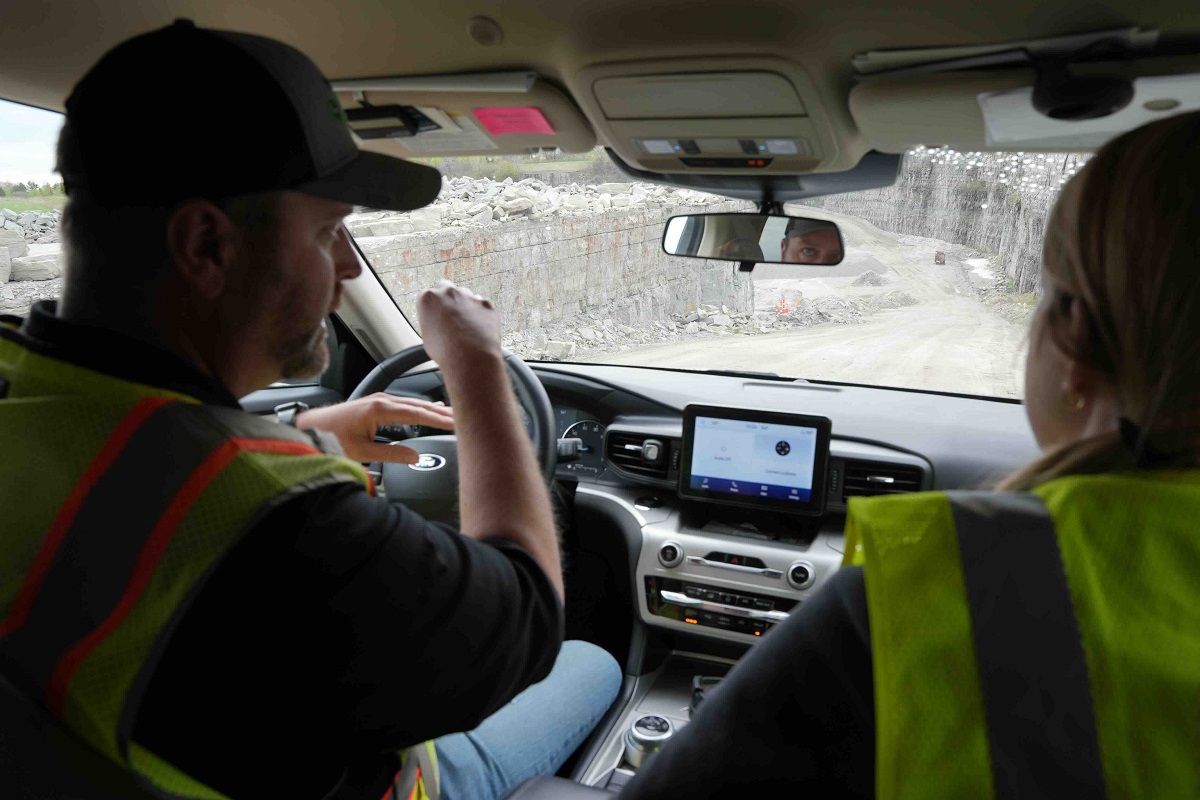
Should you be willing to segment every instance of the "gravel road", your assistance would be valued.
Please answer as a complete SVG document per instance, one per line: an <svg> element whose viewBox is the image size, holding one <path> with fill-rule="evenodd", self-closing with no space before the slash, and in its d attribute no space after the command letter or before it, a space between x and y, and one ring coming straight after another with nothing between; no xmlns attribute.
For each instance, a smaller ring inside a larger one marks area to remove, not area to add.
<svg viewBox="0 0 1200 800"><path fill-rule="evenodd" d="M975 299L963 269L959 258L947 253L946 265L935 265L933 255L938 243L904 237L906 241L855 218L807 208L792 211L832 219L841 225L848 244L847 261L859 269L866 267L886 275L889 285L874 290L848 286L852 272L841 268L820 286L835 285L835 291L847 297L862 298L870 291L904 289L919 301L916 305L873 313L859 324L819 326L753 336L728 335L593 357L598 362L698 369L727 369L771 372L787 377L824 379L876 385L939 390L1002 397L1020 397L1023 383L1025 330L1001 317ZM805 280L824 276L811 267L797 270L796 287L802 291ZM785 268L775 267L763 275L773 288L786 278Z"/></svg>

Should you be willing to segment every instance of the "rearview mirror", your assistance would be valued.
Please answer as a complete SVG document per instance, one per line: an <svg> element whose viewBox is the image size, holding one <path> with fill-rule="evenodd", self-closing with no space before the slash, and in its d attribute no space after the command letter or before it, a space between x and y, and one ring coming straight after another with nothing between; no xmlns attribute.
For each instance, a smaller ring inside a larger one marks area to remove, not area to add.
<svg viewBox="0 0 1200 800"><path fill-rule="evenodd" d="M831 221L804 217L741 213L675 216L669 219L664 231L663 250L671 255L742 262L820 265L837 265L844 259L844 245L838 226Z"/></svg>

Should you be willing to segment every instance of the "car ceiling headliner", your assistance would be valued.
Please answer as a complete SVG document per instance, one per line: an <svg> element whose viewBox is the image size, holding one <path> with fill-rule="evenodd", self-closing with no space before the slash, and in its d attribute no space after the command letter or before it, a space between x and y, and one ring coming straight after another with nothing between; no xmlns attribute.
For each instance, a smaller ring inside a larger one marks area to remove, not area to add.
<svg viewBox="0 0 1200 800"><path fill-rule="evenodd" d="M564 87L566 77L591 64L639 59L720 55L775 55L794 60L817 78L826 97L844 95L853 82L850 57L866 50L1000 42L1138 25L1171 33L1200 33L1200 5L1193 0L1120 0L1103 3L1074 0L1007 0L1003 2L964 2L960 0L839 0L835 3L806 2L657 0L538 0L406 2L399 0L262 0L149 2L145 0L108 0L95 4L7 0L0 1L0 97L58 111L74 82L107 50L126 38L187 16L201 25L268 35L294 45L311 56L330 79L433 74L530 68ZM466 33L467 21L478 14L497 20L506 34L502 44L488 48L474 43ZM145 101L130 87L130 101Z"/></svg>

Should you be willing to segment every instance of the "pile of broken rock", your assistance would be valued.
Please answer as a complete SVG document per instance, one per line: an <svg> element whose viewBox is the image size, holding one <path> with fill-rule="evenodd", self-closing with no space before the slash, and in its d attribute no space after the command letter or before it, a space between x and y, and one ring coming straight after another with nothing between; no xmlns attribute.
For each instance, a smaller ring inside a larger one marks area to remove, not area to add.
<svg viewBox="0 0 1200 800"><path fill-rule="evenodd" d="M362 210L346 219L347 226L354 237L389 236L454 227L476 227L518 220L542 220L552 217L603 213L614 210L670 210L678 206L697 206L729 202L727 198L686 189L680 190L644 183L569 184L553 186L534 178L497 180L464 177L444 180L442 191L433 204L408 213Z"/></svg>

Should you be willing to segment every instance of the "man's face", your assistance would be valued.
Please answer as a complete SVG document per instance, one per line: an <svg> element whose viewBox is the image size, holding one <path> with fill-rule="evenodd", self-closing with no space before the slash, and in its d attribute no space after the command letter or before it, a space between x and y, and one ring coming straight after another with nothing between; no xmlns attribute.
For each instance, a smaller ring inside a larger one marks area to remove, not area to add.
<svg viewBox="0 0 1200 800"><path fill-rule="evenodd" d="M340 304L343 281L359 276L361 268L340 221L353 210L350 205L293 192L283 192L281 196L276 224L255 239L246 250L248 274L256 286L252 293L257 311L253 326L257 340L251 345L263 348L262 355L282 377L305 378L320 375L328 365L329 355L326 339L325 317Z"/></svg>
<svg viewBox="0 0 1200 800"><path fill-rule="evenodd" d="M786 236L781 243L781 262L826 265L839 263L842 257L842 246L837 231L832 228L812 230L802 235Z"/></svg>

